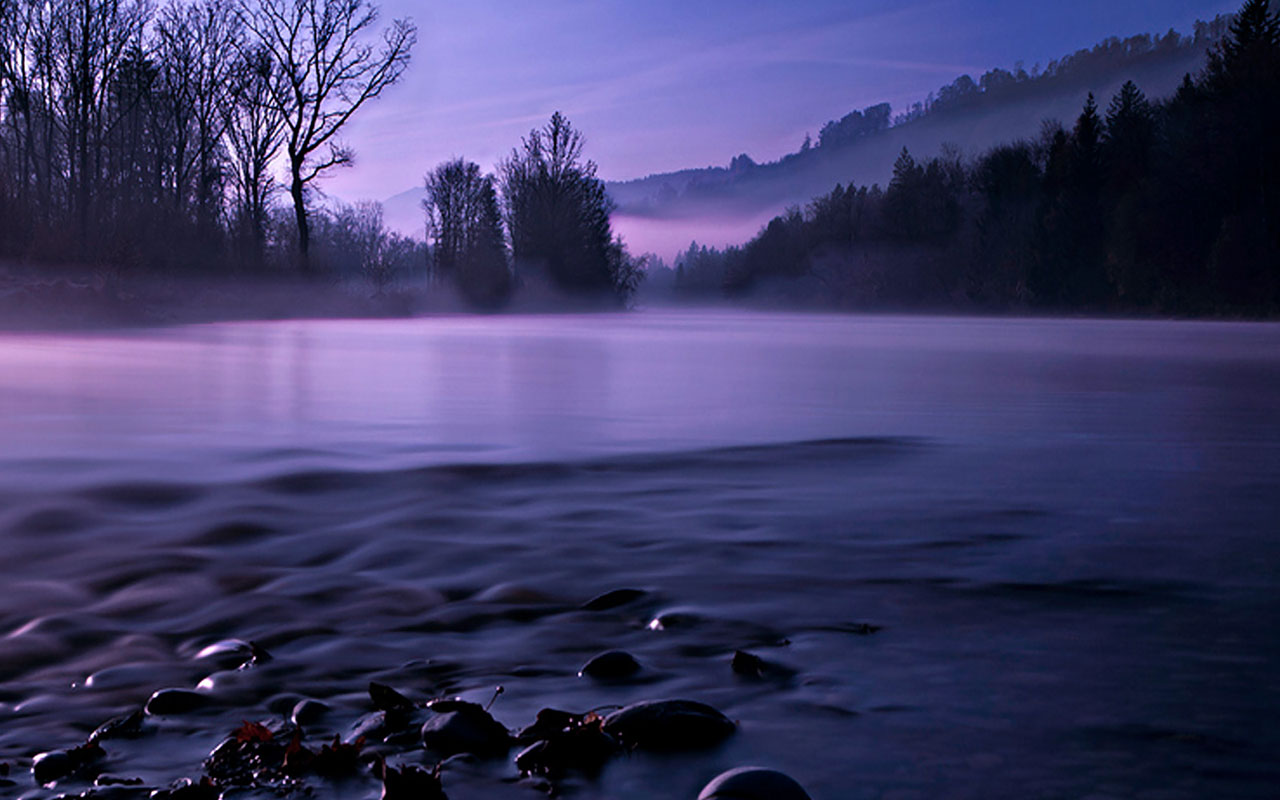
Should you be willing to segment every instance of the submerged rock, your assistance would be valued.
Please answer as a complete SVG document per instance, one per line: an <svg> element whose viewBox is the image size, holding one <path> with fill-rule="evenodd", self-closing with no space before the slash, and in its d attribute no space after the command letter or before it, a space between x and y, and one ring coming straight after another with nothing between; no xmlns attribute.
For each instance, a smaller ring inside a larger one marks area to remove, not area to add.
<svg viewBox="0 0 1280 800"><path fill-rule="evenodd" d="M595 597L583 604L581 608L585 610L596 611L610 610L632 603L648 594L644 590L624 588L609 591Z"/></svg>
<svg viewBox="0 0 1280 800"><path fill-rule="evenodd" d="M757 767L739 767L721 774L706 785L698 796L698 800L812 800L803 788L793 779L783 773L773 770Z"/></svg>
<svg viewBox="0 0 1280 800"><path fill-rule="evenodd" d="M608 715L603 722L603 730L630 748L660 751L701 749L716 745L734 732L737 726L715 708L698 702L685 700L663 700L642 702L627 706Z"/></svg>
<svg viewBox="0 0 1280 800"><path fill-rule="evenodd" d="M734 673L742 677L752 679L767 679L784 681L793 678L796 674L795 670L780 664L765 660L754 654L746 651L739 650L734 653L731 663L731 668Z"/></svg>
<svg viewBox="0 0 1280 800"><path fill-rule="evenodd" d="M639 662L627 652L615 650L602 653L589 660L578 673L580 677L584 676L604 681L616 681L631 677L641 669Z"/></svg>
<svg viewBox="0 0 1280 800"><path fill-rule="evenodd" d="M512 743L510 732L493 718L484 708L477 704L459 700L439 700L428 704L428 708L435 713L421 728L421 738L426 748L445 756L467 753L483 757L500 757L508 752Z"/></svg>

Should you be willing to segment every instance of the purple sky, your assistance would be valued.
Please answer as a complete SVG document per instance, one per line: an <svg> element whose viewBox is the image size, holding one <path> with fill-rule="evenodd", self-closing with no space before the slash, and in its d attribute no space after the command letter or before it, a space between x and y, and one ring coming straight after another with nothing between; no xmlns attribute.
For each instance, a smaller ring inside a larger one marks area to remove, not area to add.
<svg viewBox="0 0 1280 800"><path fill-rule="evenodd" d="M740 151L764 162L796 149L806 134L853 109L888 100L897 111L959 75L1023 61L1027 69L1113 35L1190 29L1194 20L1236 10L1240 0L1020 0L807 0L459 0L426 4L409 0L385 0L384 18L411 16L421 30L419 44L406 79L352 122L346 139L358 152L355 167L332 174L324 190L344 199L382 199L420 184L422 175L441 160L460 155L491 169L528 131L559 109L588 137L587 150L605 179L624 179L683 168L725 164Z"/></svg>

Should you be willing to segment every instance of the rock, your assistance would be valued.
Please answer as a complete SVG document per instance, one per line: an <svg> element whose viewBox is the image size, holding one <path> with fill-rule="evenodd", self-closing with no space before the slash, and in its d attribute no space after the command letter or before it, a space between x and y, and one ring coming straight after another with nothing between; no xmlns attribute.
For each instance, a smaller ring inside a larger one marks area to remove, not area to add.
<svg viewBox="0 0 1280 800"><path fill-rule="evenodd" d="M204 763L206 775L218 784L250 785L278 780L292 739L299 732L288 722L277 718L260 722L246 721L211 751Z"/></svg>
<svg viewBox="0 0 1280 800"><path fill-rule="evenodd" d="M613 681L622 680L630 677L640 670L641 666L635 658L626 652L614 650L602 653L589 660L578 673L580 677L585 676L604 681Z"/></svg>
<svg viewBox="0 0 1280 800"><path fill-rule="evenodd" d="M122 738L135 738L141 735L143 723L143 711L139 709L127 715L119 716L105 722L92 732L89 738L90 741L98 741Z"/></svg>
<svg viewBox="0 0 1280 800"><path fill-rule="evenodd" d="M719 711L705 704L686 700L663 700L642 702L627 706L610 714L604 719L603 730L630 748L660 751L700 749L714 746L733 733L737 726Z"/></svg>
<svg viewBox="0 0 1280 800"><path fill-rule="evenodd" d="M205 694L185 689L168 688L159 690L152 694L145 705L145 710L148 715L159 716L180 715L201 709L207 706L210 698Z"/></svg>
<svg viewBox="0 0 1280 800"><path fill-rule="evenodd" d="M400 767L392 767L380 760L377 769L383 784L381 796L382 800L447 800L438 772L429 772L415 765L404 765Z"/></svg>
<svg viewBox="0 0 1280 800"><path fill-rule="evenodd" d="M773 662L767 661L747 651L737 650L734 654L731 663L731 668L737 675L751 679L771 679L784 681L793 678L796 673L793 669Z"/></svg>
<svg viewBox="0 0 1280 800"><path fill-rule="evenodd" d="M793 779L783 773L773 770L757 767L740 767L728 771L716 777L704 787L698 796L698 800L812 800L803 788Z"/></svg>
<svg viewBox="0 0 1280 800"><path fill-rule="evenodd" d="M382 711L406 711L414 708L414 703L391 687L380 683L371 681L368 687L368 692L375 708Z"/></svg>
<svg viewBox="0 0 1280 800"><path fill-rule="evenodd" d="M220 641L205 647L196 655L197 659L210 661L222 670L250 668L272 660L272 656L255 642L236 639L229 639Z"/></svg>
<svg viewBox="0 0 1280 800"><path fill-rule="evenodd" d="M141 786L144 782L140 777L127 777L110 774L102 774L94 781L94 785L99 787L114 786Z"/></svg>
<svg viewBox="0 0 1280 800"><path fill-rule="evenodd" d="M704 618L700 613L687 609L671 609L659 613L652 618L646 626L649 630L660 631L692 627L702 622Z"/></svg>
<svg viewBox="0 0 1280 800"><path fill-rule="evenodd" d="M582 717L576 717L568 726L529 746L519 753L515 760L517 768L526 775L559 776L571 768L589 773L597 772L608 760L620 750L619 742L602 730L602 719L593 713Z"/></svg>
<svg viewBox="0 0 1280 800"><path fill-rule="evenodd" d="M447 757L461 753L468 753L483 757L497 757L505 755L509 751L512 741L509 731L499 723L482 707L477 704L458 700L445 700L428 703L428 708L436 713L422 726L421 735L424 747Z"/></svg>
<svg viewBox="0 0 1280 800"><path fill-rule="evenodd" d="M35 782L40 785L50 784L70 774L74 769L71 759L66 751L55 750L39 754L33 759L32 772Z"/></svg>
<svg viewBox="0 0 1280 800"><path fill-rule="evenodd" d="M645 596L647 592L636 589L626 588L622 589L616 589L597 596L588 601L580 607L585 610L596 611L611 610L631 603Z"/></svg>
<svg viewBox="0 0 1280 800"><path fill-rule="evenodd" d="M520 743L529 743L548 738L583 719L583 715L576 714L558 709L544 708L537 713L534 723L518 731L516 737Z"/></svg>
<svg viewBox="0 0 1280 800"><path fill-rule="evenodd" d="M159 790L151 794L151 800L217 800L221 793L218 787L212 783L208 777L203 777L199 783L194 783L189 778L184 778L171 784L168 788Z"/></svg>
<svg viewBox="0 0 1280 800"><path fill-rule="evenodd" d="M94 766L106 755L97 742L92 740L87 743L67 751L57 750L39 754L32 761L32 776L38 785L47 785L68 776L77 775L92 777L98 773Z"/></svg>
<svg viewBox="0 0 1280 800"><path fill-rule="evenodd" d="M293 723L300 727L311 725L323 717L329 710L329 705L313 699L303 699L295 704L290 713L290 718Z"/></svg>

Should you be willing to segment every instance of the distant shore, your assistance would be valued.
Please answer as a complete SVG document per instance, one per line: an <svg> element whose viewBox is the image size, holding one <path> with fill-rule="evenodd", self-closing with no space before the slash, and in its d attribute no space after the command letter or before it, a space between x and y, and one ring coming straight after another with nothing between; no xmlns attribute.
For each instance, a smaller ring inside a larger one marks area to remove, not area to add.
<svg viewBox="0 0 1280 800"><path fill-rule="evenodd" d="M130 276L94 269L43 271L32 268L0 268L0 332L83 331L223 322L307 319L404 319L437 315L583 313L619 310L615 305L525 288L498 312L477 312L462 301L450 287L427 282L401 283L380 291L365 281L326 276L308 280L297 276L229 276L218 278L187 276ZM892 314L1028 318L1173 319L1231 321L1276 321L1267 317L1109 313L1104 309L995 309L978 306L856 307L799 302L792 298L762 294L734 300L716 298L678 299L643 292L637 297L636 308L706 308L847 314Z"/></svg>

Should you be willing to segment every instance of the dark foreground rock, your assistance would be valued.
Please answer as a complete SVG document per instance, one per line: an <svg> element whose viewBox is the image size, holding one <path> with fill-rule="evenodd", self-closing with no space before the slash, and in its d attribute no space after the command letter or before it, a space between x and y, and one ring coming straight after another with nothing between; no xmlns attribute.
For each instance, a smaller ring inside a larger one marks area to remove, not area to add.
<svg viewBox="0 0 1280 800"><path fill-rule="evenodd" d="M422 743L428 749L445 757L465 753L483 757L502 757L511 749L512 739L509 731L499 723L480 705L460 700L439 700L428 704L428 708L434 713L424 724L421 730Z"/></svg>
<svg viewBox="0 0 1280 800"><path fill-rule="evenodd" d="M589 660L578 673L580 677L588 677L601 681L622 681L635 675L641 668L640 663L629 653L617 650L603 652Z"/></svg>
<svg viewBox="0 0 1280 800"><path fill-rule="evenodd" d="M812 800L803 788L793 779L783 773L773 770L757 767L739 767L721 774L706 785L698 796L698 800Z"/></svg>
<svg viewBox="0 0 1280 800"><path fill-rule="evenodd" d="M609 714L603 721L603 730L630 748L657 751L672 751L703 749L717 745L734 732L737 725L714 708L702 703L686 700L662 700L636 703Z"/></svg>

